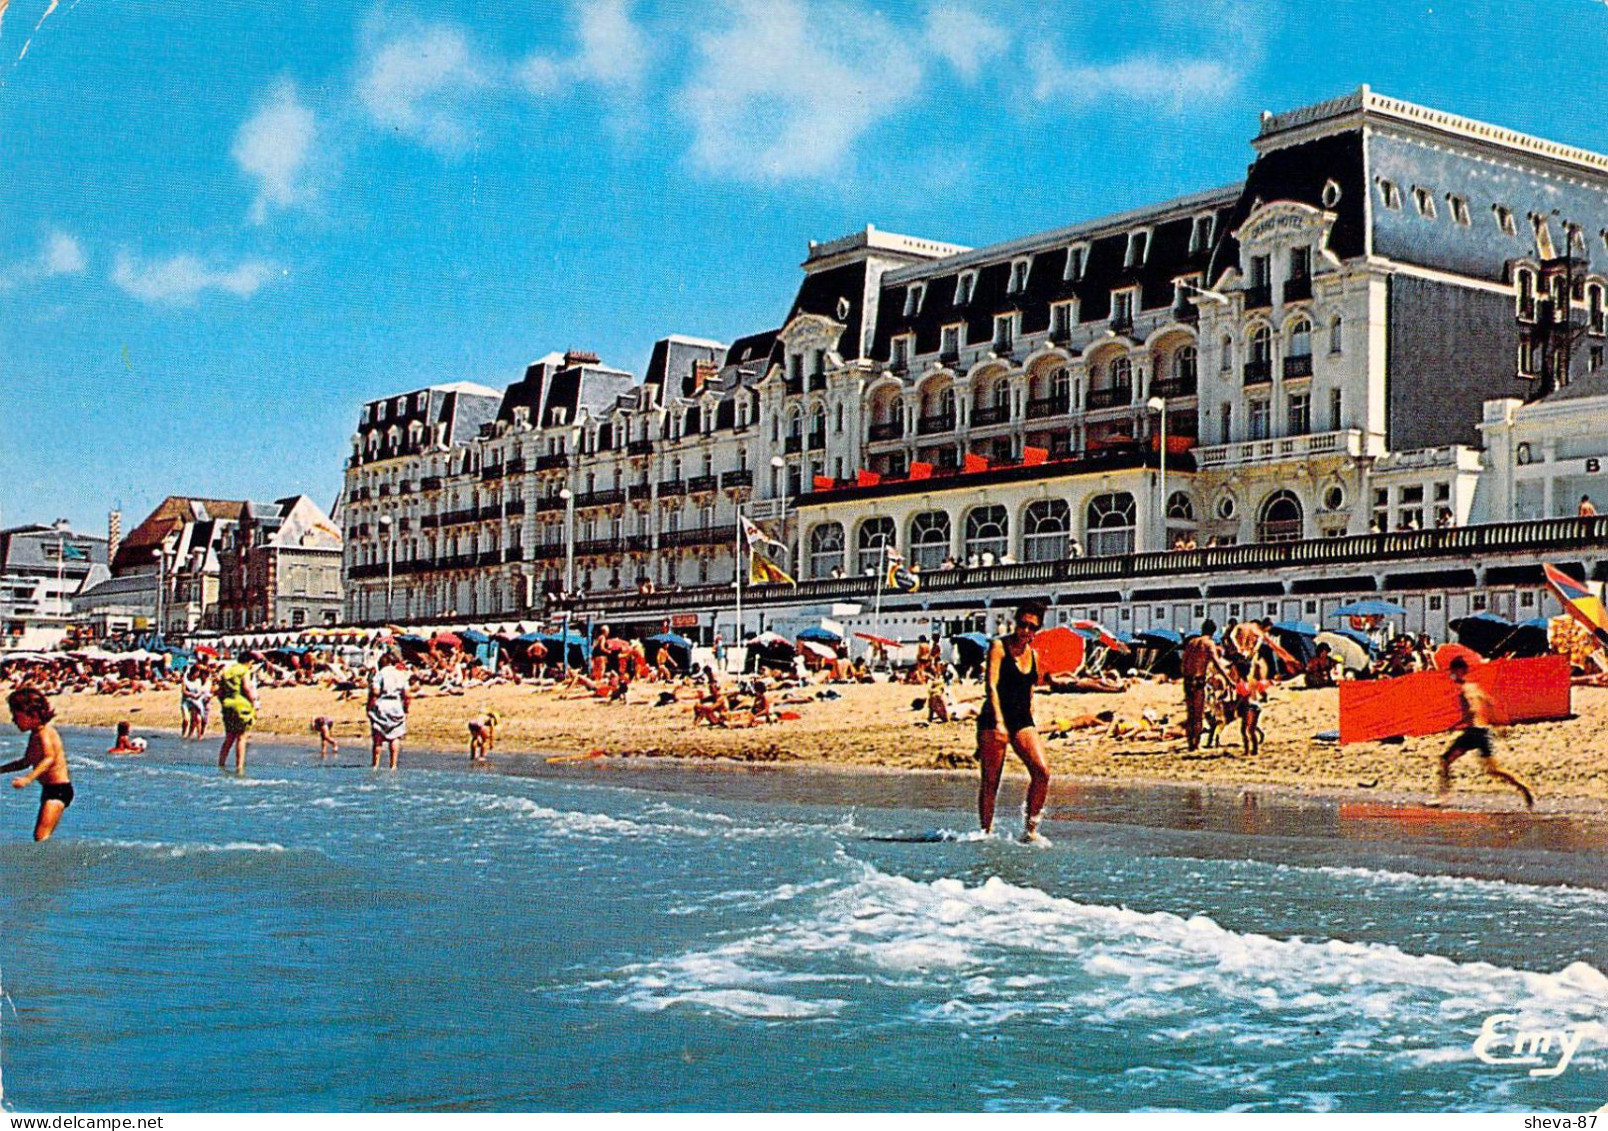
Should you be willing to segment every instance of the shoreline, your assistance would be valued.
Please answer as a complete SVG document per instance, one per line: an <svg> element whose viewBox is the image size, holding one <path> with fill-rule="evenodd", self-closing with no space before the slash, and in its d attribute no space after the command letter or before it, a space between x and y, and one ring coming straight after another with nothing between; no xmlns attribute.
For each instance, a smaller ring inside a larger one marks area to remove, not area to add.
<svg viewBox="0 0 1608 1131"><path fill-rule="evenodd" d="M503 715L492 763L500 772L578 772L650 765L716 770L736 768L973 782L975 778L971 724L919 724L925 713L910 710L922 689L913 685L874 684L836 687L841 699L796 705L799 721L739 729L692 728L685 706L653 707L635 697L627 706L609 706L588 699L564 700L528 684L475 688L460 696L428 695L415 699L402 754L467 765L465 720L489 708ZM1432 810L1435 759L1447 740L1445 735L1342 747L1305 737L1335 725L1337 693L1286 691L1277 694L1266 717L1267 739L1256 758L1242 755L1236 733L1217 749L1188 753L1181 741L1118 742L1086 731L1048 742L1054 794L1096 788L1193 790L1297 806L1306 802ZM1608 689L1575 688L1575 716L1566 720L1511 728L1502 744L1502 760L1535 782L1540 799L1534 816L1608 817ZM317 749L309 721L322 713L336 719L336 739L367 762L369 746L362 699L339 700L328 688L265 688L253 737ZM177 692L165 690L113 696L76 693L56 696L57 722L68 727L110 730L127 718L137 732L177 735ZM1120 694L1039 695L1034 706L1042 729L1057 718L1108 709L1130 719L1143 709L1177 708L1178 685L1141 683ZM1524 813L1514 792L1482 775L1470 757L1458 763L1446 812ZM215 748L222 738L215 712L205 743ZM1026 777L1020 763L1010 758L1007 776ZM569 766L546 759L573 758Z"/></svg>

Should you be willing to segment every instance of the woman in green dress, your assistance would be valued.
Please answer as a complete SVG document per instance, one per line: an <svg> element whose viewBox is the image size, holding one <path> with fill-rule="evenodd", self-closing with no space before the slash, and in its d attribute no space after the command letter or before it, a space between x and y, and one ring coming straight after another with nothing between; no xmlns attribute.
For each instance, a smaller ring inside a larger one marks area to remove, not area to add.
<svg viewBox="0 0 1608 1131"><path fill-rule="evenodd" d="M234 768L236 773L243 773L246 761L247 735L254 721L257 704L257 690L254 682L252 662L261 658L259 653L242 651L234 663L223 668L217 679L216 694L225 731L225 736L218 757L218 767L224 769L231 747L235 754Z"/></svg>

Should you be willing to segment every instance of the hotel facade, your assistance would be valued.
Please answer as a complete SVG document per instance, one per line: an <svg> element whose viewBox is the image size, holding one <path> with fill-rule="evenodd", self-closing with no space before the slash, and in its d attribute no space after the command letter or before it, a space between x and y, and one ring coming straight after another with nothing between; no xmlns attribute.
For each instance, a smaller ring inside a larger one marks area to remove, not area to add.
<svg viewBox="0 0 1608 1131"><path fill-rule="evenodd" d="M1599 524L1576 516L1602 441L1604 347L1608 332L1608 157L1384 97L1365 87L1336 100L1261 119L1245 181L977 250L867 229L809 249L796 297L779 326L730 343L673 335L658 342L642 380L577 351L544 357L504 391L458 383L402 392L364 406L344 480L348 621L529 621L556 607L648 626L669 615L706 638L731 619L739 511L790 547L781 562L802 584L758 587L746 595L758 617L873 616L889 628L985 623L991 606L1025 595L1048 597L1070 615L1107 616L1129 630L1232 614L1317 619L1346 596L1392 590L1426 629L1483 606L1525 616L1539 592L1538 551L1598 574L1608 553ZM874 578L890 549L920 568L917 594L883 594ZM1531 470L1543 455L1580 462L1556 489ZM1477 524L1517 522L1534 528L1502 537Z"/></svg>

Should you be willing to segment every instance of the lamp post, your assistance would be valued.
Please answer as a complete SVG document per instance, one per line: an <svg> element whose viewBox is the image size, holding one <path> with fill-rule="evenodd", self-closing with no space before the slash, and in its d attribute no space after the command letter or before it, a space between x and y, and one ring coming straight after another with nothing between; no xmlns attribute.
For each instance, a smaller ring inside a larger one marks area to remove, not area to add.
<svg viewBox="0 0 1608 1131"><path fill-rule="evenodd" d="M386 532L387 539L386 560L387 565L386 610L387 621L394 619L393 605L395 533L394 523L390 514L378 516L378 524L382 530Z"/></svg>
<svg viewBox="0 0 1608 1131"><path fill-rule="evenodd" d="M560 489L559 496L565 502L566 544L565 575L564 591L567 597L574 592L574 526L575 514L574 493L569 487Z"/></svg>
<svg viewBox="0 0 1608 1131"><path fill-rule="evenodd" d="M1167 512L1168 502L1166 480L1167 440L1167 415L1165 398L1153 396L1147 400L1147 408L1158 413L1160 417L1159 470L1158 480L1160 500L1161 550L1168 549L1168 539Z"/></svg>
<svg viewBox="0 0 1608 1131"><path fill-rule="evenodd" d="M780 455L773 455L769 460L770 467L778 473L776 477L779 488L778 495L782 510L782 540L791 548L791 543L788 538L788 512L785 471L786 462ZM793 567L792 572L796 579L799 574L799 562L797 553L793 553L793 559L789 564Z"/></svg>

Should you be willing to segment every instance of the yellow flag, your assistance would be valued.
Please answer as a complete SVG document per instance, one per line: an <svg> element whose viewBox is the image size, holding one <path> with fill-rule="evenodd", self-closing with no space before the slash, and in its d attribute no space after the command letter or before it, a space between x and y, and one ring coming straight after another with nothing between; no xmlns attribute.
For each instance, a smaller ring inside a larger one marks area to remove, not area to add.
<svg viewBox="0 0 1608 1131"><path fill-rule="evenodd" d="M780 584L797 585L796 580L785 571L762 555L755 553L751 555L750 584Z"/></svg>

